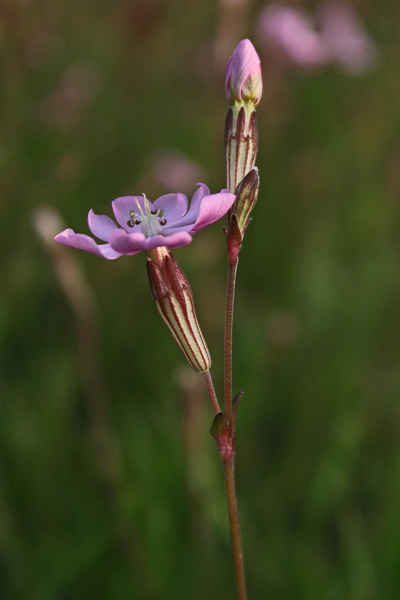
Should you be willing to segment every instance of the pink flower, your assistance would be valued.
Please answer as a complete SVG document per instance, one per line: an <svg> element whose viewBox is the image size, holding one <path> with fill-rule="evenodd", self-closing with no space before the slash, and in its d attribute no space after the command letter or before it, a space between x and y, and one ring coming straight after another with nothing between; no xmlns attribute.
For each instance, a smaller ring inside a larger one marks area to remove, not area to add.
<svg viewBox="0 0 400 600"><path fill-rule="evenodd" d="M260 43L265 43L278 55L288 62L304 69L316 68L330 64L336 64L344 71L350 74L363 73L370 69L375 63L377 52L375 45L368 35L351 6L335 0L331 0L320 7L316 14L316 19L308 15L304 10L279 4L270 4L261 12L258 24L258 35ZM319 28L315 27L317 21Z"/></svg>
<svg viewBox="0 0 400 600"><path fill-rule="evenodd" d="M202 179L204 174L201 165L191 159L173 148L167 148L157 153L152 159L151 172L152 176L166 189L181 189L185 192L192 189L194 181Z"/></svg>
<svg viewBox="0 0 400 600"><path fill-rule="evenodd" d="M229 103L239 102L249 100L253 102L256 107L261 99L262 91L262 79L260 61L252 43L247 39L243 39L237 46L227 64L225 90Z"/></svg>
<svg viewBox="0 0 400 600"><path fill-rule="evenodd" d="M376 46L363 27L356 14L350 6L340 2L331 1L324 4L319 11L318 15L321 26L321 36L330 52L333 60L346 72L350 74L361 74L366 72L372 68L376 61L378 53Z"/></svg>
<svg viewBox="0 0 400 600"><path fill-rule="evenodd" d="M300 9L277 4L270 4L261 13L258 26L260 44L263 39L279 54L288 62L304 68L314 68L326 64L330 58L330 53L324 41L315 29L312 20L308 16L306 12Z"/></svg>
<svg viewBox="0 0 400 600"><path fill-rule="evenodd" d="M88 235L76 233L71 229L66 229L53 238L61 244L84 250L111 260L121 256L137 254L142 250L148 251L161 246L172 248L183 246L191 242L192 235L219 219L229 210L235 199L235 195L226 190L211 195L208 187L200 183L193 197L189 209L187 197L180 193L172 193L161 196L153 204L144 196L127 196L118 198L111 203L119 228L109 216L97 215L91 210L88 215L88 224L92 234L105 243L99 244Z"/></svg>

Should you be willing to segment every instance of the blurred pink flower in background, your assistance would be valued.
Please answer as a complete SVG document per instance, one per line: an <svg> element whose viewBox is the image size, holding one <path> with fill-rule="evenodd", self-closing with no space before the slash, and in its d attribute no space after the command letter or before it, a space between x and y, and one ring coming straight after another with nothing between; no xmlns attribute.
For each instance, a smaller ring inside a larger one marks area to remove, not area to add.
<svg viewBox="0 0 400 600"><path fill-rule="evenodd" d="M344 71L350 74L360 74L366 72L372 68L376 62L378 52L375 44L363 27L357 15L350 5L333 1L322 5L316 12L316 16L312 17L303 9L286 6L282 4L273 4L269 5L261 11L258 22L257 33L259 43L268 49L285 62L306 69L312 69L334 64Z"/></svg>
<svg viewBox="0 0 400 600"><path fill-rule="evenodd" d="M314 28L314 24L311 18L301 9L289 7L278 4L271 4L262 10L259 19L257 33L260 45L265 45L286 62L305 68L315 68L326 64L330 57L328 48L321 37Z"/></svg>
<svg viewBox="0 0 400 600"><path fill-rule="evenodd" d="M376 45L366 32L353 9L349 5L339 2L329 2L321 6L318 12L318 19L321 26L321 34L333 60L341 67L343 71L353 74L363 73L368 71L375 65L378 53Z"/></svg>
<svg viewBox="0 0 400 600"><path fill-rule="evenodd" d="M193 185L193 181L202 181L205 177L204 170L201 165L174 149L163 149L153 157L151 167L151 172L156 181L162 185L165 189L179 189L186 193L192 189Z"/></svg>

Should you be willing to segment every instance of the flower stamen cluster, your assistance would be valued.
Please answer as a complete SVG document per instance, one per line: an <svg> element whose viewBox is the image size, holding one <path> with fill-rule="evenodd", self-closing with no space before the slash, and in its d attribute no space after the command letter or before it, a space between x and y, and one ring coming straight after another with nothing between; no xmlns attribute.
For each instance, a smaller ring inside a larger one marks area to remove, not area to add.
<svg viewBox="0 0 400 600"><path fill-rule="evenodd" d="M156 207L150 209L149 203L145 194L143 194L144 204L146 215L136 198L136 203L139 211L139 215L133 210L130 211L130 217L127 221L127 225L132 228L136 225L140 225L141 231L145 236L147 238L151 236L160 234L163 226L167 225L167 220L164 216L164 210Z"/></svg>

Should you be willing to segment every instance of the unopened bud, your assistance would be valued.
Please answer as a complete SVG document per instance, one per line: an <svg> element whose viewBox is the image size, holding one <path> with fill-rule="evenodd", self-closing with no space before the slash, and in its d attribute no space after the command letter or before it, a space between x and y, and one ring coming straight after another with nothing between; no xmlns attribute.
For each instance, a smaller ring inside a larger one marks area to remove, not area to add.
<svg viewBox="0 0 400 600"><path fill-rule="evenodd" d="M262 94L262 81L260 60L252 44L248 39L244 39L236 47L227 65L225 89L228 100L231 105L226 118L224 142L225 152L225 161L227 180L227 187L233 192L245 176L255 165L258 146L258 134L255 108L258 104Z"/></svg>
<svg viewBox="0 0 400 600"><path fill-rule="evenodd" d="M259 177L258 168L254 167L244 178L238 186L236 190L236 199L231 209L230 214L235 215L237 220L237 224L242 235L244 234L250 222L250 216L258 198L260 178Z"/></svg>
<svg viewBox="0 0 400 600"><path fill-rule="evenodd" d="M227 188L234 193L238 185L246 175L254 167L256 159L258 147L258 133L256 112L253 106L250 111L246 107L235 104L233 107L229 108L226 119L224 141L225 163L227 182Z"/></svg>
<svg viewBox="0 0 400 600"><path fill-rule="evenodd" d="M228 227L226 231L228 252L228 256L229 264L235 265L237 262L243 239L244 234L251 220L250 216L253 209L258 198L259 186L259 181L258 168L254 167L244 178L238 186L236 190L236 199L228 214Z"/></svg>
<svg viewBox="0 0 400 600"><path fill-rule="evenodd" d="M196 371L201 372L209 370L211 363L209 352L196 317L193 296L189 282L173 255L165 248L159 248L148 253L147 269L154 302L157 310L191 365Z"/></svg>
<svg viewBox="0 0 400 600"><path fill-rule="evenodd" d="M247 39L243 39L236 47L227 65L226 74L225 90L229 103L242 102L250 101L256 107L261 99L262 91L262 79L260 61L252 43Z"/></svg>

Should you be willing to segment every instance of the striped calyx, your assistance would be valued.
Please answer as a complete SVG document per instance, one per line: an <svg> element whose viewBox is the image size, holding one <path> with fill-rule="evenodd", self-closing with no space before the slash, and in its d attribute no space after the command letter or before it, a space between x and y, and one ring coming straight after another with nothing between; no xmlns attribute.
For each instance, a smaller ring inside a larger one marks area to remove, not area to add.
<svg viewBox="0 0 400 600"><path fill-rule="evenodd" d="M258 134L256 112L253 104L248 102L244 103L239 103L235 102L233 106L229 108L226 119L224 141L225 163L227 182L227 188L234 192L239 184L249 171L254 169L258 147Z"/></svg>
<svg viewBox="0 0 400 600"><path fill-rule="evenodd" d="M251 218L250 216L258 198L260 178L259 177L258 168L256 167L245 176L236 189L236 199L228 214L236 216L238 226L242 235L244 234L250 222Z"/></svg>
<svg viewBox="0 0 400 600"><path fill-rule="evenodd" d="M172 254L164 246L148 252L147 266L149 279L155 305L157 310L191 365L196 371L201 372L209 370L211 363L210 355L196 317L192 291L188 280Z"/></svg>
<svg viewBox="0 0 400 600"><path fill-rule="evenodd" d="M259 177L258 168L254 167L243 179L237 187L235 192L236 198L234 203L228 213L228 227L226 231L229 264L233 265L236 264L238 256L242 243L244 234L251 220L251 213L258 199L259 187Z"/></svg>

